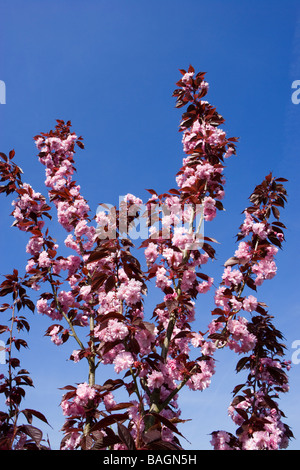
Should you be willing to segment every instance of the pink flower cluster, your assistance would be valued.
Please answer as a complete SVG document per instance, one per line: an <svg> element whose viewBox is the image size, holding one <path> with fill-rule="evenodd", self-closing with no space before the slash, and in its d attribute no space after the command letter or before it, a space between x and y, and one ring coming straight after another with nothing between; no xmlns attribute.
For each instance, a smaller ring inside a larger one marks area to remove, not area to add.
<svg viewBox="0 0 300 470"><path fill-rule="evenodd" d="M215 372L215 362L213 358L212 358L208 360L199 361L199 364L201 371L196 373L192 375L192 377L188 380L187 385L191 390L198 390L202 391L211 385L211 378ZM206 353L202 351L204 355Z"/></svg>
<svg viewBox="0 0 300 470"><path fill-rule="evenodd" d="M83 249L89 249L93 246L95 234L95 228L88 225L87 221L90 208L86 201L80 194L80 186L74 184L72 180L75 169L73 163L74 147L74 143L78 138L75 133L69 133L66 138L58 137L49 137L45 139L41 137L36 139L36 145L40 152L39 157L40 162L46 167L46 179L45 183L49 190L49 194L56 207L59 223L69 232L74 231L77 244L84 242Z"/></svg>
<svg viewBox="0 0 300 470"><path fill-rule="evenodd" d="M258 265L253 266L252 270L256 275L255 284L259 286L260 285L267 279L271 279L276 275L277 269L275 261L272 259L262 259L256 264Z"/></svg>
<svg viewBox="0 0 300 470"><path fill-rule="evenodd" d="M220 164L213 165L208 162L199 163L195 168L188 165L189 161L189 158L183 159L184 167L178 174L176 181L180 189L188 188L189 186L193 186L200 181L205 181L208 191L215 197L209 196L205 197L203 201L204 209L208 220L213 220L216 214L215 200L223 200L225 192L224 194L223 184L225 183L225 179L222 174L224 167Z"/></svg>
<svg viewBox="0 0 300 470"><path fill-rule="evenodd" d="M243 279L243 275L242 274L239 270L235 269L233 269L229 266L230 267L226 267L222 276L223 282L224 280L225 285L230 286L237 286L241 283Z"/></svg>
<svg viewBox="0 0 300 470"><path fill-rule="evenodd" d="M78 385L76 390L73 386L74 391L70 392L65 398L63 398L60 405L62 409L64 415L71 419L85 418L88 410L98 405L99 399L97 394L96 389L90 386L85 382ZM78 428L67 434L66 438L62 442L61 450L75 450L79 445L82 435Z"/></svg>
<svg viewBox="0 0 300 470"><path fill-rule="evenodd" d="M269 232L269 228L267 223L265 222L255 222L255 221L252 216L249 212L245 211L245 220L241 227L241 231L245 237L246 236L250 234L251 231L252 233L256 235L262 240L265 240L267 237Z"/></svg>
<svg viewBox="0 0 300 470"><path fill-rule="evenodd" d="M106 328L101 328L101 325L97 325L95 329L94 330L94 336L98 338L100 341L109 342L113 342L119 340L124 340L128 334L130 332L129 331L125 324L117 320L113 319L110 319Z"/></svg>
<svg viewBox="0 0 300 470"><path fill-rule="evenodd" d="M255 285L260 286L267 279L271 279L276 275L277 269L274 258L278 251L277 247L273 245L267 246L257 261L251 262L252 258L256 256L255 250L253 250L248 242L241 241L238 248L235 253L239 263L241 264L252 263L252 272L255 276ZM270 229L267 223L254 223L253 218L246 210L245 220L241 227L241 233L244 235L248 235L253 234L253 236L258 236L261 241L266 239L270 231Z"/></svg>
<svg viewBox="0 0 300 470"><path fill-rule="evenodd" d="M23 231L27 231L29 227L34 224L28 220L33 220L32 217L33 213L37 217L39 217L46 203L44 196L40 192L35 192L31 186L26 183L22 183L21 187L17 191L19 196L17 200L12 202L14 209L12 213L15 219L15 225L17 225L19 229ZM44 223L40 220L37 227L42 228Z"/></svg>
<svg viewBox="0 0 300 470"><path fill-rule="evenodd" d="M222 285L215 292L216 313L220 314L220 307L224 313L218 326L225 333L221 339L221 345L226 345L239 354L252 351L252 355L242 358L237 365L237 370L249 369L246 383L238 386L234 391L235 396L229 408L229 414L234 422L239 428L235 436L225 431L213 432L211 443L215 449L222 450L240 449L245 450L275 450L287 447L288 441L292 434L288 427L282 423L282 414L275 400L279 393L288 391L288 381L284 370L289 368L289 363L274 358L277 351L279 359L283 354L282 344L278 343L276 337L282 338L279 332L274 335L275 330L265 309L266 305L259 302L254 295L241 296L246 285L255 290L266 279L272 279L276 273L276 266L274 258L278 251L277 247L284 238L281 228L283 224L278 221L279 213L275 206L272 211L277 220L273 225L269 223L272 202L278 203L273 189L278 188L269 175L262 184L256 188L250 199L255 205L245 210L245 218L238 235L239 245L233 257L227 261L222 278ZM241 316L235 317L241 309L251 313L255 311L259 314L253 317L251 322ZM248 241L242 240L247 236L251 237ZM240 393L245 385L244 396ZM237 269L232 267L238 265Z"/></svg>
<svg viewBox="0 0 300 470"><path fill-rule="evenodd" d="M50 338L51 336L51 341L58 346L62 344L63 342L62 338L58 336L58 333L60 333L62 328L60 326L56 325L52 327L50 333L49 331Z"/></svg>
<svg viewBox="0 0 300 470"><path fill-rule="evenodd" d="M36 305L38 313L45 314L43 315L47 315L53 320L61 320L62 316L61 312L59 312L54 303L50 302L52 303L49 306L47 299L41 298L37 301Z"/></svg>
<svg viewBox="0 0 300 470"><path fill-rule="evenodd" d="M85 381L84 383L79 384L77 388L76 393L72 400L65 399L61 401L61 406L64 415L69 416L75 415L73 416L79 415L83 416L85 414L85 410L89 403L89 401L93 401L96 396L96 390L88 385Z"/></svg>
<svg viewBox="0 0 300 470"><path fill-rule="evenodd" d="M118 289L117 296L121 301L125 301L127 305L132 306L136 304L141 301L142 297L142 288L143 286L141 282L137 280L133 279L129 279L124 282L123 281Z"/></svg>
<svg viewBox="0 0 300 470"><path fill-rule="evenodd" d="M239 437L240 444L242 450L278 450L286 447L288 443L288 440L285 434L285 429L281 419L281 416L276 408L274 408L265 410L265 416L261 412L260 418L264 416L265 422L262 430L253 431L250 435L247 427ZM230 406L228 411L232 419L238 426L242 426L245 420L236 410L237 409L245 410L247 412L251 412L254 406L259 407L261 402L263 403L264 399L262 393L258 393L250 399L246 399L242 401L234 408Z"/></svg>
<svg viewBox="0 0 300 470"><path fill-rule="evenodd" d="M185 132L182 139L183 144L184 152L189 153L194 150L198 146L204 146L206 142L212 146L222 146L226 139L226 135L224 131L216 127L209 124L201 124L197 121L195 121L190 129Z"/></svg>
<svg viewBox="0 0 300 470"><path fill-rule="evenodd" d="M231 439L231 435L228 432L224 431L218 431L212 433L212 437L210 442L214 450L232 450L236 449L230 444Z"/></svg>
<svg viewBox="0 0 300 470"><path fill-rule="evenodd" d="M276 450L285 449L288 445L289 438L287 437L286 428L282 421L282 417L279 411L275 408L267 408L263 405L259 406L264 403L264 398L261 391L254 396L241 401L234 407L231 405L228 410L230 416L235 424L239 426L242 431L237 438L230 433L223 431L213 432L211 442L214 450ZM260 419L263 424L259 430L252 430L250 425L245 418L249 412L249 415L255 407L260 407Z"/></svg>
<svg viewBox="0 0 300 470"><path fill-rule="evenodd" d="M236 320L232 318L228 320L227 327L231 335L228 344L229 348L233 350L238 353L248 352L253 349L256 343L256 336L249 332L247 326L248 322L246 318L239 316Z"/></svg>

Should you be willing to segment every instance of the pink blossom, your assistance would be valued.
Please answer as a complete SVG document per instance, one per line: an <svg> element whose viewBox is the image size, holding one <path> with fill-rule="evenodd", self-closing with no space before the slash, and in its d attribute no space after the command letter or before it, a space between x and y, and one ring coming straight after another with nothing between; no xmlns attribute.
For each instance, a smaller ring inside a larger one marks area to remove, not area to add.
<svg viewBox="0 0 300 470"><path fill-rule="evenodd" d="M79 293L83 299L87 301L91 299L91 295L90 294L91 290L91 286L90 285L86 285L81 287Z"/></svg>
<svg viewBox="0 0 300 470"><path fill-rule="evenodd" d="M196 272L192 269L186 269L183 274L182 281L181 285L182 291L187 291L192 288L194 283L196 280Z"/></svg>
<svg viewBox="0 0 300 470"><path fill-rule="evenodd" d="M140 409L140 403L134 400L131 401L132 405L132 406L129 407L128 411L129 417L133 425L131 432L134 438L135 438L143 432L145 427L143 416L141 416Z"/></svg>
<svg viewBox="0 0 300 470"><path fill-rule="evenodd" d="M72 292L70 291L68 292L61 290L58 295L58 300L60 303L62 307L65 312L68 311L69 308L74 306L74 304L75 300Z"/></svg>
<svg viewBox="0 0 300 470"><path fill-rule="evenodd" d="M248 263L246 262L250 261L252 255L251 252L251 248L249 244L247 242L241 241L239 244L238 248L235 252L234 256L238 258L240 263L243 264Z"/></svg>
<svg viewBox="0 0 300 470"><path fill-rule="evenodd" d="M208 196L203 199L203 204L204 218L206 221L210 221L214 219L216 215L216 205L215 207L216 202L215 201L212 197Z"/></svg>
<svg viewBox="0 0 300 470"><path fill-rule="evenodd" d="M45 140L45 145L48 145L50 151L57 151L62 149L62 142L60 138L56 137L50 137Z"/></svg>
<svg viewBox="0 0 300 470"><path fill-rule="evenodd" d="M151 242L145 250L145 255L147 263L147 264L151 264L154 263L158 256L157 246L152 242Z"/></svg>
<svg viewBox="0 0 300 470"><path fill-rule="evenodd" d="M206 179L204 180L209 181L214 174L222 171L222 168L220 167L215 167L209 163L207 162L203 163L203 161L201 164L197 165L196 170L196 174L197 178L202 179Z"/></svg>
<svg viewBox="0 0 300 470"><path fill-rule="evenodd" d="M242 274L239 270L235 269L231 269L233 268L231 266L227 266L229 267L226 267L222 276L223 282L224 280L225 285L229 286L233 285L236 286L241 283L243 279L243 275Z"/></svg>
<svg viewBox="0 0 300 470"><path fill-rule="evenodd" d="M240 311L242 309L243 305L243 303L238 300L235 296L232 296L230 300L230 302L232 309L236 312Z"/></svg>
<svg viewBox="0 0 300 470"><path fill-rule="evenodd" d="M117 294L115 291L111 291L107 293L104 291L100 291L98 295L98 300L100 305L98 309L98 313L100 314L104 314L110 311L119 311L121 306L121 302L119 298L118 299Z"/></svg>
<svg viewBox="0 0 300 470"><path fill-rule="evenodd" d="M66 231L71 232L73 229L72 220L76 212L74 208L70 207L68 203L64 201L59 201L57 204L57 215L59 223L64 227Z"/></svg>
<svg viewBox="0 0 300 470"><path fill-rule="evenodd" d="M188 248L189 244L193 242L193 240L192 235L188 233L187 229L184 227L175 227L174 232L174 234L172 240L172 244L182 250L184 250Z"/></svg>
<svg viewBox="0 0 300 470"><path fill-rule="evenodd" d="M168 248L164 248L162 255L167 261L169 266L172 267L178 267L181 262L183 257L182 252L176 251L174 249L170 248L166 247Z"/></svg>
<svg viewBox="0 0 300 470"><path fill-rule="evenodd" d="M106 211L98 211L95 218L98 228L101 228L108 227L111 221L109 216L104 212Z"/></svg>
<svg viewBox="0 0 300 470"><path fill-rule="evenodd" d="M203 141L203 136L202 132L204 132L205 134L204 126L200 125L199 121L195 121L192 126L191 129L186 131L183 135L182 141L183 145L183 151L187 153L195 149L195 147Z"/></svg>
<svg viewBox="0 0 300 470"><path fill-rule="evenodd" d="M82 406L83 406L87 405L89 400L93 400L95 397L96 393L95 389L91 387L85 382L78 385L76 392L77 398L78 396L79 400L75 401Z"/></svg>
<svg viewBox="0 0 300 470"><path fill-rule="evenodd" d="M224 158L229 158L232 154L233 156L234 150L232 147L229 147L225 153L224 156Z"/></svg>
<svg viewBox="0 0 300 470"><path fill-rule="evenodd" d="M125 339L129 332L128 329L125 324L115 319L110 319L106 328L101 329L100 325L97 325L94 331L94 335L99 339L106 342L112 342Z"/></svg>
<svg viewBox="0 0 300 470"><path fill-rule="evenodd" d="M109 392L104 396L103 400L106 410L109 411L113 409L116 405L116 401L114 399L113 393Z"/></svg>
<svg viewBox="0 0 300 470"><path fill-rule="evenodd" d="M44 143L44 139L42 137L38 137L35 141L35 144L38 149L41 150L42 146L43 148Z"/></svg>
<svg viewBox="0 0 300 470"><path fill-rule="evenodd" d="M75 242L74 238L72 234L70 234L66 237L65 242L66 247L68 247L76 251L80 254L80 248L76 241ZM72 231L72 227L71 225L71 229Z"/></svg>
<svg viewBox="0 0 300 470"><path fill-rule="evenodd" d="M77 215L82 218L86 217L90 209L89 206L85 200L82 196L78 195L75 199L73 203L73 206L76 210Z"/></svg>
<svg viewBox="0 0 300 470"><path fill-rule="evenodd" d="M49 333L52 342L57 345L61 345L63 342L61 338L59 338L58 334L60 331L61 330L59 326L54 326Z"/></svg>
<svg viewBox="0 0 300 470"><path fill-rule="evenodd" d="M241 338L249 333L248 332L247 326L248 322L245 317L238 317L238 319L237 320L233 319L229 319L227 325L228 330L236 337L240 337Z"/></svg>
<svg viewBox="0 0 300 470"><path fill-rule="evenodd" d="M81 438L81 434L79 432L75 431L76 432L72 432L70 436L65 440L64 441L61 450L74 450L79 446Z"/></svg>
<svg viewBox="0 0 300 470"><path fill-rule="evenodd" d="M72 275L68 280L69 284L72 290L73 289L74 289L78 281L77 277L74 275Z"/></svg>
<svg viewBox="0 0 300 470"><path fill-rule="evenodd" d="M206 264L207 263L209 259L209 255L206 253L202 253L199 258L199 261L200 265Z"/></svg>
<svg viewBox="0 0 300 470"><path fill-rule="evenodd" d="M258 303L257 299L252 295L249 295L249 296L245 298L243 302L243 306L244 310L248 311L249 312L256 310Z"/></svg>
<svg viewBox="0 0 300 470"><path fill-rule="evenodd" d="M80 237L84 236L87 232L88 229L87 222L86 220L83 220L79 221L75 228L75 232L74 230L75 236Z"/></svg>
<svg viewBox="0 0 300 470"><path fill-rule="evenodd" d="M267 249L267 253L265 257L265 259L270 260L268 261L272 261L274 257L277 253L278 252L278 248L272 245L273 246L268 246Z"/></svg>
<svg viewBox="0 0 300 470"><path fill-rule="evenodd" d="M235 406L230 405L228 409L228 413L231 418L236 425L240 426L244 423L244 419L241 414L240 414L235 410L237 409L246 411L251 407L251 403L247 400L243 400L238 402Z"/></svg>
<svg viewBox="0 0 300 470"><path fill-rule="evenodd" d="M229 444L230 440L230 436L227 432L223 431L220 431L212 433L212 438L210 442L215 450L230 450L232 449Z"/></svg>
<svg viewBox="0 0 300 470"><path fill-rule="evenodd" d="M140 354L143 355L149 354L151 351L152 345L155 341L155 336L150 331L146 329L143 329L135 333L135 338L138 342L140 349Z"/></svg>
<svg viewBox="0 0 300 470"><path fill-rule="evenodd" d="M217 200L221 200L223 199L225 195L225 191L222 189L217 189L215 196L215 197Z"/></svg>
<svg viewBox="0 0 300 470"><path fill-rule="evenodd" d="M114 364L114 368L117 374L123 370L127 369L131 366L133 365L134 359L131 353L123 351L116 356L113 361Z"/></svg>
<svg viewBox="0 0 300 470"><path fill-rule="evenodd" d="M229 309L229 299L228 295L225 294L226 288L225 286L220 286L220 287L216 289L214 298L216 306L222 307L226 309Z"/></svg>
<svg viewBox="0 0 300 470"><path fill-rule="evenodd" d="M60 261L62 268L63 269L67 269L68 271L68 276L71 276L75 274L79 268L81 263L81 259L79 256L71 255L66 259L65 260L61 259Z"/></svg>
<svg viewBox="0 0 300 470"><path fill-rule="evenodd" d="M186 72L181 79L181 80L184 84L189 86L190 85L192 84L192 79L194 75L194 73L192 72Z"/></svg>
<svg viewBox="0 0 300 470"><path fill-rule="evenodd" d="M44 314L49 316L52 320L60 320L62 319L62 315L59 311L52 307L48 305L47 300L42 298L38 300L36 305L38 313Z"/></svg>
<svg viewBox="0 0 300 470"><path fill-rule="evenodd" d="M249 234L252 229L253 224L254 222L252 217L246 210L246 214L245 219L241 227L241 231L245 236L249 235Z"/></svg>
<svg viewBox="0 0 300 470"><path fill-rule="evenodd" d="M193 333L193 336L191 340L191 344L195 347L200 347L203 342L203 336L199 333Z"/></svg>
<svg viewBox="0 0 300 470"><path fill-rule="evenodd" d="M31 270L34 269L34 268L36 264L34 260L30 259L31 260L28 260L26 267L26 272L30 273Z"/></svg>
<svg viewBox="0 0 300 470"><path fill-rule="evenodd" d="M24 220L24 216L20 208L21 207L16 206L16 207L12 214L18 223L19 222L20 222Z"/></svg>
<svg viewBox="0 0 300 470"><path fill-rule="evenodd" d="M204 355L208 355L208 356L212 355L215 351L216 350L216 346L213 342L209 341L206 341L202 344L201 349L201 350Z"/></svg>
<svg viewBox="0 0 300 470"><path fill-rule="evenodd" d="M35 237L31 237L27 244L26 248L26 252L32 254L32 255L36 255L40 252L44 242L44 241L42 237L33 236Z"/></svg>
<svg viewBox="0 0 300 470"><path fill-rule="evenodd" d="M199 293L204 293L208 292L212 285L214 281L214 278L210 277L209 277L207 281L202 281L201 284L200 282L196 288Z"/></svg>
<svg viewBox="0 0 300 470"><path fill-rule="evenodd" d="M156 272L156 286L161 289L163 290L164 289L168 286L171 286L171 280L166 276L166 272L167 272L165 268L161 266L161 267L158 268Z"/></svg>
<svg viewBox="0 0 300 470"><path fill-rule="evenodd" d="M159 321L166 330L168 324L169 318L169 312L166 308L165 310L158 308L156 308L155 311L156 314L159 320Z"/></svg>
<svg viewBox="0 0 300 470"><path fill-rule="evenodd" d="M232 339L229 340L227 344L228 344L229 348L233 350L238 353L247 352L253 349L257 341L256 336L249 332L247 326L248 322L246 318L242 317L238 317L238 320L230 319L227 324L228 331L232 334Z"/></svg>
<svg viewBox="0 0 300 470"><path fill-rule="evenodd" d="M258 235L259 238L263 240L267 238L268 234L268 229L265 223L254 223L252 226L252 230L254 234Z"/></svg>
<svg viewBox="0 0 300 470"><path fill-rule="evenodd" d="M49 314L50 310L50 307L49 307L46 299L45 299L42 298L37 301L36 305L38 313L45 314Z"/></svg>
<svg viewBox="0 0 300 470"><path fill-rule="evenodd" d="M142 294L141 290L143 286L141 282L134 279L130 279L129 281L121 284L119 288L117 293L117 297L121 300L125 300L128 305L134 305L141 300Z"/></svg>
<svg viewBox="0 0 300 470"><path fill-rule="evenodd" d="M215 333L220 330L223 326L223 323L215 321L214 319L208 326L209 330L209 334L211 334Z"/></svg>
<svg viewBox="0 0 300 470"><path fill-rule="evenodd" d="M277 269L275 262L267 259L261 259L257 264L252 267L252 271L256 274L255 284L259 286L263 283L263 281L267 279L271 279L276 275Z"/></svg>
<svg viewBox="0 0 300 470"><path fill-rule="evenodd" d="M71 402L67 400L62 400L61 405L62 411L63 409L63 414L67 416L78 415L84 416L84 407L75 402Z"/></svg>
<svg viewBox="0 0 300 470"><path fill-rule="evenodd" d="M206 139L208 143L212 146L218 146L223 144L226 137L225 133L222 129L215 127L211 125L206 125Z"/></svg>
<svg viewBox="0 0 300 470"><path fill-rule="evenodd" d="M189 379L187 383L188 387L192 390L201 390L201 391L205 389L209 386L211 382L211 378L215 371L214 368L215 368L215 364L213 359L212 358L210 359L201 361L199 364L201 368L201 372L193 374L191 378Z"/></svg>
<svg viewBox="0 0 300 470"><path fill-rule="evenodd" d="M80 361L80 354L81 350L73 350L71 357L74 362L77 363Z"/></svg>
<svg viewBox="0 0 300 470"><path fill-rule="evenodd" d="M157 388L161 387L164 382L164 378L163 373L155 370L150 374L148 375L147 379L147 383L150 388Z"/></svg>
<svg viewBox="0 0 300 470"><path fill-rule="evenodd" d="M123 200L128 204L135 204L137 205L142 204L142 200L141 199L137 197L132 194L128 193L124 198Z"/></svg>
<svg viewBox="0 0 300 470"><path fill-rule="evenodd" d="M40 255L39 254L38 262L41 268L42 267L50 267L51 265L51 259L49 257L47 252L46 251L42 251Z"/></svg>

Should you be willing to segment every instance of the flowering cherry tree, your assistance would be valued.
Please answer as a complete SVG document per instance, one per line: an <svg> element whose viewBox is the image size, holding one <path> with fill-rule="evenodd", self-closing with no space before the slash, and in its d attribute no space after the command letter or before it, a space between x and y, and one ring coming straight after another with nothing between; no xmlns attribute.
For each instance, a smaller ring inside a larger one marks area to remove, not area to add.
<svg viewBox="0 0 300 470"><path fill-rule="evenodd" d="M225 160L236 154L236 138L228 138L221 127L225 120L204 98L209 90L204 73L196 73L191 65L187 72L183 69L174 94L177 108L185 107L179 127L185 155L176 177L176 186L161 195L149 188L149 199L145 201L128 193L116 208L101 205L94 216L75 179L75 148L84 149L83 139L71 131L71 122L58 121L54 130L34 137L39 160L45 168L47 198L22 180L22 171L14 162L15 153L1 154L1 193L15 195L13 207L14 226L26 233L28 261L22 277L16 270L5 278L0 287L1 297L12 295L12 302L2 304L1 312L10 312L10 326L2 325L0 333L7 336L7 375L1 374L0 392L5 395L7 410L0 413L0 449L50 448L38 428L32 425L33 417L48 422L40 411L21 409L25 386L33 385L28 371L20 368L20 360L13 357L13 350L28 345L23 339L16 339L14 331L30 330L28 318L18 313L21 309L36 310L50 319L46 334L56 346L71 340L70 358L75 362L87 361L87 382L64 386L61 407L65 419L61 449L106 449L119 450L182 449L182 436L177 426L186 420L181 415L179 397L183 387L200 392L208 388L215 373L214 352L228 347L238 355L237 372L248 371L246 381L235 387L229 413L237 427L236 435L221 430L212 432L211 445L216 449L277 449L286 447L292 434L278 405L279 394L287 391L289 362L285 360L281 334L273 324L265 303L257 299L256 288L276 275L275 257L284 240L284 225L280 220L279 207L284 207L286 200L285 180L269 174L254 190L237 236L238 246L232 257L225 262L224 271L219 284L202 270L215 256L214 239L204 235L203 224L214 219L223 208ZM192 326L198 317L197 300L210 289L215 289L211 320L203 332ZM52 212L55 208L59 223L66 231L65 245L71 252L64 257L51 231ZM161 300L150 313L144 301L150 284L160 293ZM129 235L143 219L148 235L137 245ZM114 376L101 384L101 369L109 364ZM36 305L30 300L28 292L33 289L39 293Z"/></svg>

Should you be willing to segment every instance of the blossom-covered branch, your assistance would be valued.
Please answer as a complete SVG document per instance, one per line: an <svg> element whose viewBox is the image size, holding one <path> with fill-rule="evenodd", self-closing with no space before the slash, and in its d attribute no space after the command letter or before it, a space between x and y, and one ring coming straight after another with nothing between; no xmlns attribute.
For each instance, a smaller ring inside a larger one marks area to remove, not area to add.
<svg viewBox="0 0 300 470"><path fill-rule="evenodd" d="M214 333L210 336L215 339L220 348L225 345L239 354L250 353L239 360L236 368L237 372L248 369L249 373L246 382L235 387L233 400L229 408L229 413L237 427L236 436L223 431L213 432L212 443L215 449L272 450L287 447L289 439L294 436L289 427L281 420L284 416L277 403L278 394L288 392L288 378L286 372L290 367L290 362L283 359L285 347L281 342L284 335L273 326L273 317L267 313L267 306L253 295L244 296L243 290L247 287L254 291L268 279L273 279L277 270L275 257L284 240L285 225L280 221L280 212L278 207L284 207L286 200L286 191L282 184L286 180L282 178L274 178L270 173L261 184L256 187L250 198L251 206L244 210L245 217L237 237L239 245L233 257L226 261L222 285L216 290L215 301L218 307L212 312L219 317L214 321ZM251 320L241 315L241 311L250 312Z"/></svg>
<svg viewBox="0 0 300 470"><path fill-rule="evenodd" d="M193 321L200 319L196 301L213 287L214 279L202 271L205 264L215 258L214 239L204 234L204 224L213 220L223 208L225 160L236 153L236 138L228 138L222 127L224 119L205 98L209 89L203 72L196 73L191 65L187 71L183 69L174 94L177 109L186 106L180 124L184 156L181 167L176 175L176 187L160 195L153 189L147 189L151 196L144 202L134 194L127 194L120 202L119 207L102 204L95 216L91 218L89 204L81 194L81 189L75 180L75 145L84 149L82 138L71 132L71 123L58 120L55 129L35 136L39 161L44 166L49 200L22 180L22 170L13 163L14 153L0 154L1 192L18 196L13 203L14 226L31 235L25 250L30 256L26 266L25 286L41 292L36 306L39 313L47 315L52 322L45 334L58 346L72 338L76 344L69 357L76 363L84 359L88 362L87 381L65 386L61 406L65 418L61 449L182 449L178 424L184 423L178 401L183 386L195 391L207 390L215 373L214 352L226 346L239 354L251 353L238 363L238 370L248 367L250 371L243 398L235 398L241 406L233 404L232 415L244 418L237 436L248 435L248 440L218 432L213 434L213 445L221 449L223 437L227 446L233 448L260 446L254 438L260 416L267 413L266 403L272 403L271 389L284 391L287 381L277 372L289 366L274 356L283 352L282 346L274 340L281 336L273 327L265 305L253 295L244 295L246 287L253 290L276 274L275 256L284 238L278 207L284 205L286 194L281 180L268 175L263 183L256 188L250 199L253 205L245 210L245 221L238 236L240 243L234 257L227 261L220 287L216 290L213 314L217 316L204 331L193 331ZM63 247L59 247L45 223L52 220L53 204L57 213L57 221L67 233ZM151 313L147 312L146 295L156 288L162 298ZM100 384L96 376L97 368L110 365L116 376ZM143 225L142 220L147 228L147 235L138 247L134 242L138 224ZM282 431L279 407L272 408L273 421ZM241 314L241 310L257 313L250 321ZM275 381L266 385L263 366ZM284 427L280 440L288 437L288 428ZM64 249L72 250L69 256L64 255ZM259 425L266 426L265 415ZM276 220L270 223L271 214ZM250 386L255 391L249 395Z"/></svg>

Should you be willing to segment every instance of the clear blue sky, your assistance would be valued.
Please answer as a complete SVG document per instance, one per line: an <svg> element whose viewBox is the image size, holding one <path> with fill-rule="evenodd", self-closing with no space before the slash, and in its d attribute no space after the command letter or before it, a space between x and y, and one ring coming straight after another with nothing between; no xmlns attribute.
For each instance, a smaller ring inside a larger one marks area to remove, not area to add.
<svg viewBox="0 0 300 470"><path fill-rule="evenodd" d="M148 197L145 188L155 188L159 193L174 186L174 176L182 161L181 135L177 132L181 111L175 109L172 93L179 76L178 69L193 65L197 71L206 71L210 88L208 99L226 119L227 135L240 137L237 157L229 160L226 168L227 188L225 201L226 213L220 214L215 222L206 225L205 232L219 240L217 261L207 267L207 273L218 279L222 271L222 264L235 250L234 237L242 220L241 213L253 188L270 172L288 178L289 203L281 218L288 228L284 251L277 256L278 274L258 291L259 299L265 301L276 318L276 326L284 333L288 349L287 358L292 359L292 341L300 340L299 263L299 189L300 105L291 103L292 82L300 79L300 10L298 1L266 0L259 1L217 0L206 1L198 0L85 0L42 0L0 0L1 29L0 34L0 79L6 83L6 105L0 105L0 151L7 152L14 147L17 161L24 171L24 180L43 193L44 169L37 160L33 136L54 127L56 119L71 120L75 131L84 137L86 150L78 152L78 182L94 213L100 202L116 204L119 196L130 192L142 198ZM38 409L46 414L54 430L42 427L49 435L54 448L58 444L57 431L64 422L58 405L62 394L58 387L86 380L85 368L66 361L73 346L70 341L60 349L42 336L49 325L48 319L35 314L32 318L32 328L27 340L31 348L23 354L22 364L31 372L36 388L27 392L26 407ZM209 432L218 429L233 429L227 413L232 388L242 380L233 373L237 357L228 353L222 355L211 388L202 393L184 393L182 397L183 418L197 417L182 429L191 443L187 447L204 449L209 448ZM0 201L1 274L9 273L15 266L21 271L26 259L26 235L11 227L11 199L2 197ZM296 437L289 448L300 449L299 401L300 365L294 365L290 373L291 392L282 400L282 406ZM199 308L200 323L206 324L213 303L208 294ZM59 241L63 240L63 233L60 229L57 236Z"/></svg>

